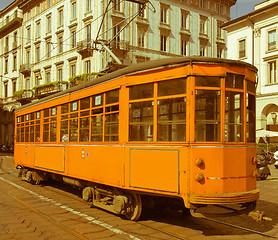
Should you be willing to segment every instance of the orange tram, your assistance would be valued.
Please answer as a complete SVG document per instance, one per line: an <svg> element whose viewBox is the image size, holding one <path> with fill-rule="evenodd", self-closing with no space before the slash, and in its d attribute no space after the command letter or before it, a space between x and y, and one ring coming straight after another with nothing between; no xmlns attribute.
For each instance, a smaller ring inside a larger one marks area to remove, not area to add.
<svg viewBox="0 0 278 240"><path fill-rule="evenodd" d="M83 189L82 198L97 207L122 215L131 220L139 219L142 209L142 199L150 199L165 198L169 204L180 202L194 214L199 207L211 205L241 204L241 208L254 208L259 192L256 187L255 102L256 76L257 68L244 62L222 59L195 57L177 57L135 64L98 78L94 80L22 106L15 113L16 120L15 163L19 175L24 180L35 183L52 179L72 184Z"/></svg>

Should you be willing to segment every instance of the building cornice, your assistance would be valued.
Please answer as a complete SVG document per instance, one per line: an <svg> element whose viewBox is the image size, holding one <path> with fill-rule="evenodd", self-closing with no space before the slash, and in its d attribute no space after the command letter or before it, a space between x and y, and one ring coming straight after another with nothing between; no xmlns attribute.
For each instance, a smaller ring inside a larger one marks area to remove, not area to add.
<svg viewBox="0 0 278 240"><path fill-rule="evenodd" d="M232 20L223 24L222 27L224 29L226 29L239 24L242 23L246 22L253 21L254 18L262 14L264 14L268 11L276 11L278 8L278 2L276 2L261 8L252 12L235 19Z"/></svg>

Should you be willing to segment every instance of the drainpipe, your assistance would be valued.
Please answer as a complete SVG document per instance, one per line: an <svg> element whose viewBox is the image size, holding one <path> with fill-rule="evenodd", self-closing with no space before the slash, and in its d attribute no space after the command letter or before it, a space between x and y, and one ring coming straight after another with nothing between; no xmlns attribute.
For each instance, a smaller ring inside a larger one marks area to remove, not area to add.
<svg viewBox="0 0 278 240"><path fill-rule="evenodd" d="M251 19L249 15L247 18L248 20L252 25L252 62L251 62L253 66L254 64L254 23Z"/></svg>

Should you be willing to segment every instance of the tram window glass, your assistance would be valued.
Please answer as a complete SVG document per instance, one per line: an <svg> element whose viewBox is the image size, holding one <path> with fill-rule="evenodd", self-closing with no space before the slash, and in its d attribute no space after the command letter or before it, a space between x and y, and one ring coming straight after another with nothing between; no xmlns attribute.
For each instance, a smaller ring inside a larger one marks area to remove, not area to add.
<svg viewBox="0 0 278 240"><path fill-rule="evenodd" d="M149 98L153 98L154 94L154 84L152 83L148 83L150 84L145 84L133 86L130 87L129 92L129 99L131 100L142 99Z"/></svg>
<svg viewBox="0 0 278 240"><path fill-rule="evenodd" d="M78 119L71 119L70 121L69 136L69 141L72 142L77 142L78 140Z"/></svg>
<svg viewBox="0 0 278 240"><path fill-rule="evenodd" d="M248 81L247 82L247 91L252 92L250 93L255 93L256 90L255 83Z"/></svg>
<svg viewBox="0 0 278 240"><path fill-rule="evenodd" d="M76 102L71 102L70 105L70 111L73 112L78 110L78 101L74 101Z"/></svg>
<svg viewBox="0 0 278 240"><path fill-rule="evenodd" d="M43 125L43 142L49 142L49 124L47 123Z"/></svg>
<svg viewBox="0 0 278 240"><path fill-rule="evenodd" d="M20 138L20 142L24 142L24 127L21 127L21 133Z"/></svg>
<svg viewBox="0 0 278 240"><path fill-rule="evenodd" d="M198 87L220 87L221 83L221 79L220 77L212 76L196 76L195 79L195 85Z"/></svg>
<svg viewBox="0 0 278 240"><path fill-rule="evenodd" d="M225 141L228 142L243 142L243 116L244 118L243 111L243 93L228 91L226 91L225 96Z"/></svg>
<svg viewBox="0 0 278 240"><path fill-rule="evenodd" d="M180 78L182 79L176 79L172 80L162 81L158 83L158 97L165 96L176 95L181 94L185 94L186 92L186 79L184 78Z"/></svg>
<svg viewBox="0 0 278 240"><path fill-rule="evenodd" d="M57 108L55 107L56 108L52 108L51 111L51 116L53 116L57 115Z"/></svg>
<svg viewBox="0 0 278 240"><path fill-rule="evenodd" d="M79 141L82 142L88 142L89 140L89 128L90 124L89 121L89 117L85 117L87 118L83 118L79 119L80 123L79 121Z"/></svg>
<svg viewBox="0 0 278 240"><path fill-rule="evenodd" d="M158 115L157 136L157 140L160 141L182 141L182 142L186 141L186 97L178 98L163 99L158 101Z"/></svg>
<svg viewBox="0 0 278 240"><path fill-rule="evenodd" d="M118 137L119 123L119 113L114 113L106 115L105 120L105 141L118 141Z"/></svg>
<svg viewBox="0 0 278 240"><path fill-rule="evenodd" d="M52 122L51 124L50 122L50 131L49 129L50 133L50 142L56 142L57 125L57 124L56 122Z"/></svg>
<svg viewBox="0 0 278 240"><path fill-rule="evenodd" d="M244 80L245 76L243 75L228 73L227 73L225 82L225 86L226 88L230 88L243 89L244 85Z"/></svg>
<svg viewBox="0 0 278 240"><path fill-rule="evenodd" d="M30 125L30 142L34 142L35 135L34 126L33 124L31 127Z"/></svg>
<svg viewBox="0 0 278 240"><path fill-rule="evenodd" d="M44 118L49 117L49 109L45 109L44 112L43 118L44 116Z"/></svg>
<svg viewBox="0 0 278 240"><path fill-rule="evenodd" d="M105 110L105 118L104 141L118 141L119 121L119 89L117 89L105 93L105 105L106 103Z"/></svg>
<svg viewBox="0 0 278 240"><path fill-rule="evenodd" d="M61 106L61 114L64 114L69 112L69 104L67 103L62 105Z"/></svg>
<svg viewBox="0 0 278 240"><path fill-rule="evenodd" d="M30 116L30 120L34 120L34 119L35 115L34 117L35 113L31 113Z"/></svg>
<svg viewBox="0 0 278 240"><path fill-rule="evenodd" d="M105 104L110 104L119 102L119 90L117 89L115 90L113 90L106 93L105 94L106 98L105 96Z"/></svg>
<svg viewBox="0 0 278 240"><path fill-rule="evenodd" d="M29 126L27 127L25 127L25 142L29 142Z"/></svg>
<svg viewBox="0 0 278 240"><path fill-rule="evenodd" d="M101 94L99 95L93 96L92 99L92 107L96 107L104 105L103 104L103 95Z"/></svg>
<svg viewBox="0 0 278 240"><path fill-rule="evenodd" d="M102 141L103 137L103 116L102 114L100 115L96 115L91 117L91 141L95 142Z"/></svg>
<svg viewBox="0 0 278 240"><path fill-rule="evenodd" d="M247 104L246 102L247 114L247 132L246 130L247 138L247 142L255 142L255 95L250 94L246 94L246 98Z"/></svg>
<svg viewBox="0 0 278 240"><path fill-rule="evenodd" d="M60 134L60 139L61 137L60 141L63 142L68 142L68 120L64 121L61 121Z"/></svg>
<svg viewBox="0 0 278 240"><path fill-rule="evenodd" d="M80 102L80 110L82 110L90 108L90 97L86 97L88 98L81 99Z"/></svg>
<svg viewBox="0 0 278 240"><path fill-rule="evenodd" d="M152 101L146 101L144 102L140 102L130 103L129 106L129 141L153 141L153 108L154 102Z"/></svg>
<svg viewBox="0 0 278 240"><path fill-rule="evenodd" d="M220 91L216 90L196 90L195 97L195 141L200 142L220 142L220 108L221 104L220 99Z"/></svg>

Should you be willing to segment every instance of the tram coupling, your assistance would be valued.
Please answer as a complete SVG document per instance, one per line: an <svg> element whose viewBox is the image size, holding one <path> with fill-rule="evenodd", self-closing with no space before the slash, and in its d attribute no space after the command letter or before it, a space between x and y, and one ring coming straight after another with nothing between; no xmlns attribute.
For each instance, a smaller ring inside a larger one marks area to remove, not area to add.
<svg viewBox="0 0 278 240"><path fill-rule="evenodd" d="M272 218L264 216L264 212L262 211L263 212L257 211L251 211L253 212L249 212L248 216L252 217L255 221L256 219L256 222L260 222L264 220L268 221L272 221Z"/></svg>

